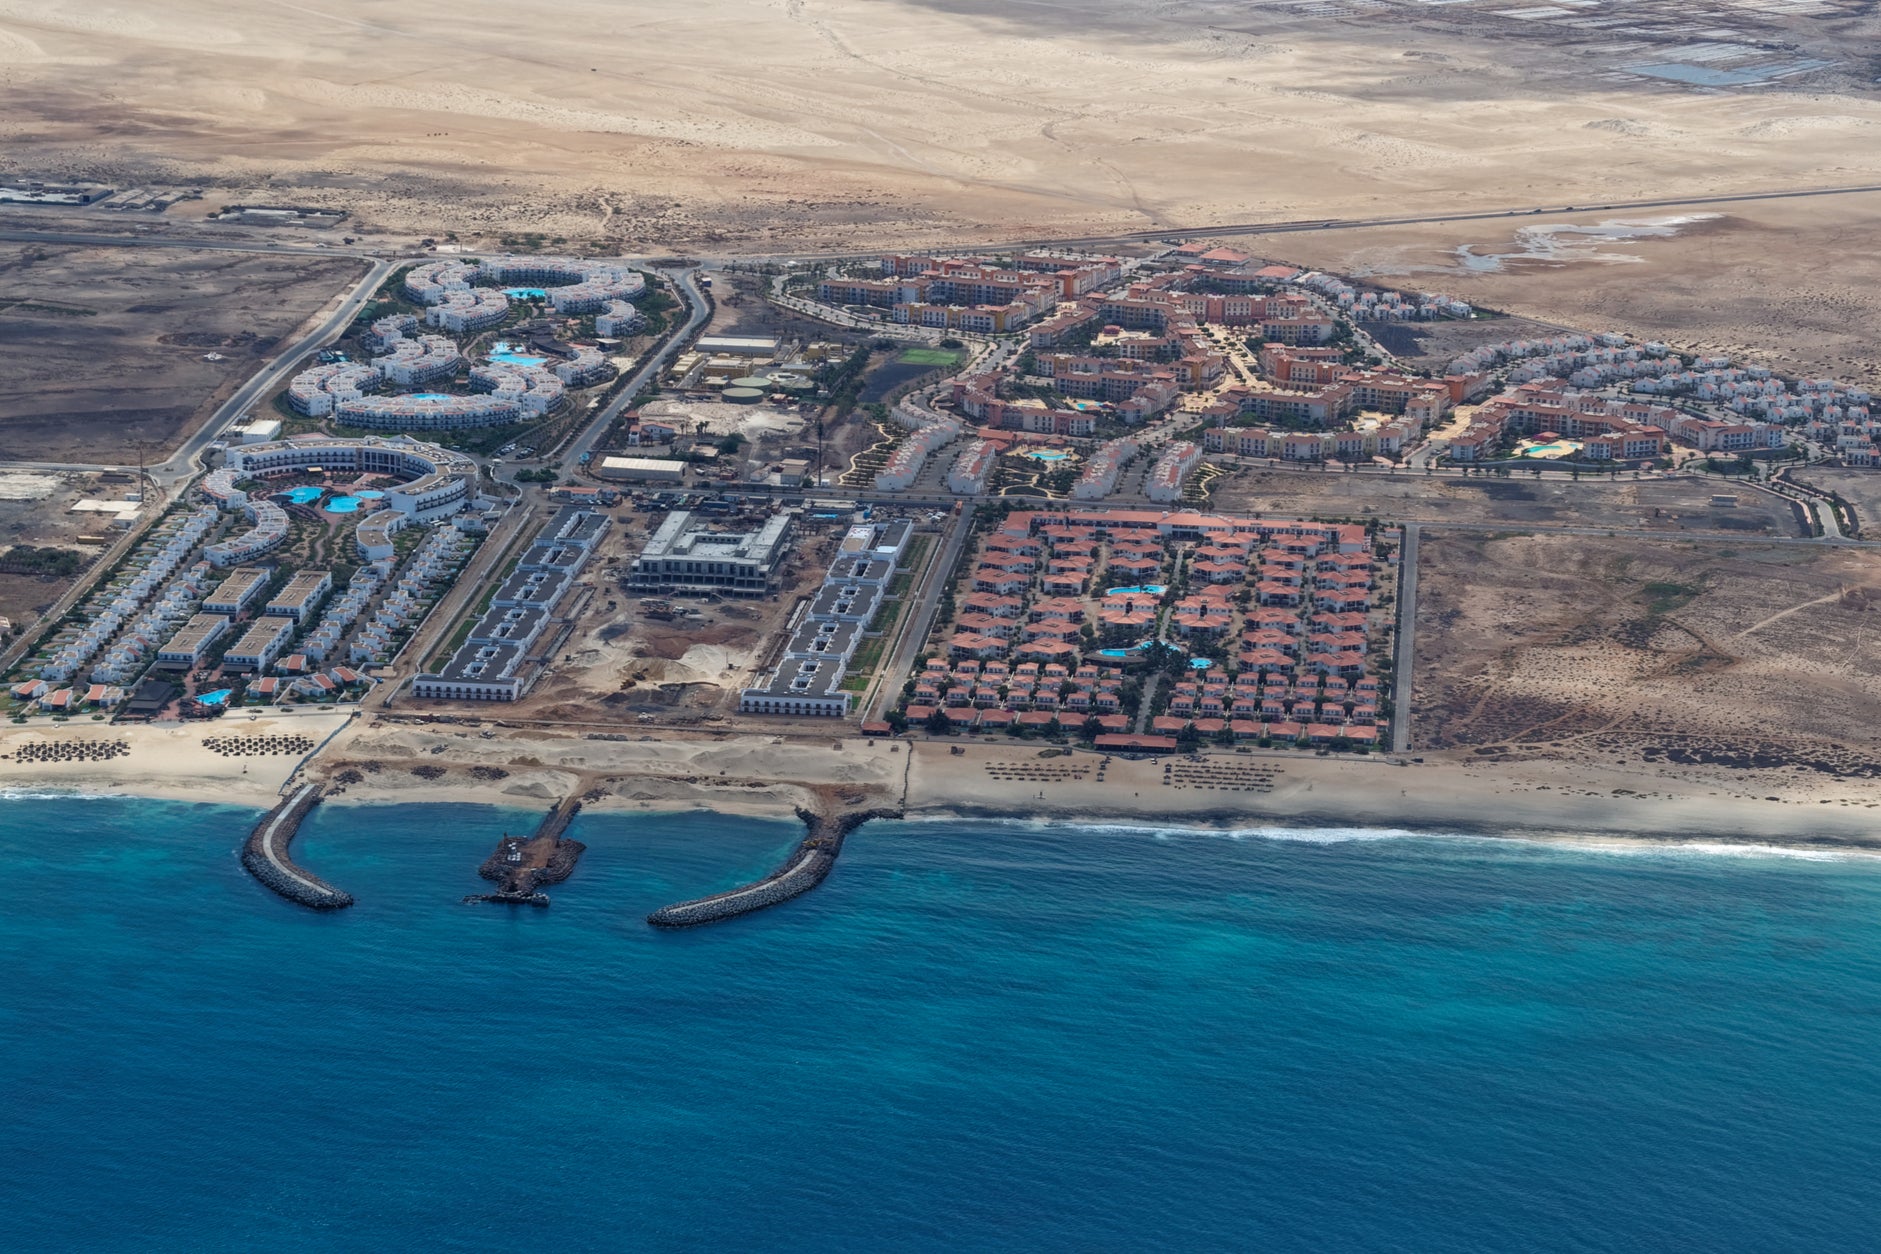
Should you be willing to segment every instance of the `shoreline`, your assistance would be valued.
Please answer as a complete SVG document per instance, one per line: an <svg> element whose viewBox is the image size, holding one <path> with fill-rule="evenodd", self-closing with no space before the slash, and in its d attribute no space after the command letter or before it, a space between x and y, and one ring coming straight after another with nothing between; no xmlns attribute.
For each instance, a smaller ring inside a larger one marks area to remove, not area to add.
<svg viewBox="0 0 1881 1254"><path fill-rule="evenodd" d="M512 729L491 740L446 727L353 721L310 762L284 755L232 759L200 744L216 725L61 728L55 736L127 739L132 751L108 760L26 764L0 757L0 797L136 797L272 809L290 778L325 786L324 807L455 802L534 812L561 798L580 798L587 813L662 813L704 810L729 816L792 820L801 808L821 813L898 810L908 818L1132 825L1217 831L1336 828L1575 841L1765 845L1821 850L1881 850L1881 799L1870 781L1788 772L1640 763L1589 768L1547 759L1490 763L1459 754L1425 753L1425 760L1226 752L1128 761L1083 750L1062 753L1033 742L876 740L724 732L618 742ZM0 732L0 755L45 731Z"/></svg>

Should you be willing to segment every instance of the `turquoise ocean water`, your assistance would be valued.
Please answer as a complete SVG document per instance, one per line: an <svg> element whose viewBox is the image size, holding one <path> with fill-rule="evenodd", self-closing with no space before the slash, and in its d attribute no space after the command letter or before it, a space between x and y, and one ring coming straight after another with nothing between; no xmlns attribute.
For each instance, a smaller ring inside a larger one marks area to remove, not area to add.
<svg viewBox="0 0 1881 1254"><path fill-rule="evenodd" d="M865 826L824 888L781 909L710 929L657 934L641 922L647 909L760 874L798 838L796 826L707 816L583 816L575 831L591 850L546 912L457 904L498 833L533 816L460 805L317 810L298 846L306 863L359 898L354 910L319 916L277 901L242 874L235 852L253 815L231 808L110 800L0 801L0 850L12 879L0 925L0 1084L11 1250L479 1250L517 1245L580 1250L1874 1250L1881 1234L1881 862L1760 855L1588 851L1525 843L1293 832L1284 837L949 822Z"/></svg>

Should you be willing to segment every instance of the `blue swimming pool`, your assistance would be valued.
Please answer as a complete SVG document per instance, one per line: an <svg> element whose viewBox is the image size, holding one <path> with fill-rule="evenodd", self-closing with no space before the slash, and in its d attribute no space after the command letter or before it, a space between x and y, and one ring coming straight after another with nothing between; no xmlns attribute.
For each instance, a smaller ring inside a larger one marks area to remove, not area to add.
<svg viewBox="0 0 1881 1254"><path fill-rule="evenodd" d="M1168 590L1164 585L1144 585L1140 586L1110 587L1105 590L1105 596L1133 594L1142 594L1159 596Z"/></svg>
<svg viewBox="0 0 1881 1254"><path fill-rule="evenodd" d="M419 400L447 400L452 398L449 394L435 393L419 393L413 395L412 399Z"/></svg>
<svg viewBox="0 0 1881 1254"><path fill-rule="evenodd" d="M337 497L327 502L324 507L326 511L337 513L349 513L358 511L363 503L359 497L349 495Z"/></svg>
<svg viewBox="0 0 1881 1254"><path fill-rule="evenodd" d="M521 351L521 345L506 341L495 341L488 355L490 361L521 366L538 366L547 361L547 357L527 354Z"/></svg>
<svg viewBox="0 0 1881 1254"><path fill-rule="evenodd" d="M233 689L223 689L212 692L199 694L196 699L202 704L215 705L225 704L233 694Z"/></svg>
<svg viewBox="0 0 1881 1254"><path fill-rule="evenodd" d="M538 288L517 287L503 289L504 294L512 299L539 300L545 299L546 293L544 289Z"/></svg>
<svg viewBox="0 0 1881 1254"><path fill-rule="evenodd" d="M1028 450L1020 455L1043 462L1055 462L1068 459L1072 454L1065 450L1047 449L1049 450Z"/></svg>
<svg viewBox="0 0 1881 1254"><path fill-rule="evenodd" d="M1109 648L1098 650L1099 656L1119 658L1127 657L1131 654L1148 648L1152 641L1146 640L1125 648Z"/></svg>
<svg viewBox="0 0 1881 1254"><path fill-rule="evenodd" d="M325 495L326 489L313 485L303 485L292 488L281 494L286 496L293 504L302 505L310 504L319 500Z"/></svg>
<svg viewBox="0 0 1881 1254"><path fill-rule="evenodd" d="M1214 664L1212 659L1197 657L1192 657L1189 662L1190 669L1201 670L1205 670L1209 668Z"/></svg>
<svg viewBox="0 0 1881 1254"><path fill-rule="evenodd" d="M363 500L382 500L386 495L384 491L372 489L357 489L351 495Z"/></svg>

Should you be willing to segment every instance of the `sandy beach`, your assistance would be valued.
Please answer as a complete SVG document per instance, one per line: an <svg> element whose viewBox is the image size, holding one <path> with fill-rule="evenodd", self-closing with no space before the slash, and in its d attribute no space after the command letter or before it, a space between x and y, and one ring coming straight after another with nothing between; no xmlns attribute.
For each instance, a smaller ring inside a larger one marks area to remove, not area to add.
<svg viewBox="0 0 1881 1254"><path fill-rule="evenodd" d="M1057 754L1033 742L923 742L730 734L615 740L511 728L486 740L480 731L352 720L344 713L222 724L11 730L0 739L0 791L142 796L265 807L273 803L301 756L230 757L203 745L217 735L304 735L330 741L305 767L306 777L326 782L332 805L467 802L535 811L566 795L585 795L590 809L647 812L700 809L728 814L785 817L801 806L822 809L896 808L911 816L971 816L1238 829L1356 827L1535 837L1881 847L1881 805L1861 783L1789 772L1647 765L1598 768L1547 762L1479 764L1457 755L1425 754L1423 760L1234 751L1126 762L1083 750ZM23 764L13 758L24 743L82 738L123 740L131 751L110 760Z"/></svg>

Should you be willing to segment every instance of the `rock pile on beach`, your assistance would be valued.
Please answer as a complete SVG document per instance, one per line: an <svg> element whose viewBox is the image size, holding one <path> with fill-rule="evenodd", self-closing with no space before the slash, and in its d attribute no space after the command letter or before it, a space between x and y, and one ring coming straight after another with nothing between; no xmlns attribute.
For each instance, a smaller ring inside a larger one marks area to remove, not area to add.
<svg viewBox="0 0 1881 1254"><path fill-rule="evenodd" d="M128 755L131 746L126 741L70 740L65 741L30 742L22 745L11 756L13 760L22 763L47 763L93 761L105 761Z"/></svg>
<svg viewBox="0 0 1881 1254"><path fill-rule="evenodd" d="M202 742L205 748L221 755L235 757L246 756L303 755L315 748L315 740L303 734L266 734L243 736L206 736Z"/></svg>

